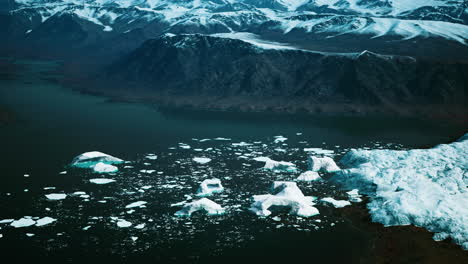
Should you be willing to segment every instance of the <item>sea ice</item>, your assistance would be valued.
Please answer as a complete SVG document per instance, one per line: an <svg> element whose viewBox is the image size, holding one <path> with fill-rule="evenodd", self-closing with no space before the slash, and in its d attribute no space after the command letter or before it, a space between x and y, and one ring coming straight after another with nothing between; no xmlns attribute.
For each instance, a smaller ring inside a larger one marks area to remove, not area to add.
<svg viewBox="0 0 468 264"><path fill-rule="evenodd" d="M295 179L297 180L295 181L315 181L320 180L322 179L318 173L314 171L307 171L302 173L301 173L299 177Z"/></svg>
<svg viewBox="0 0 468 264"><path fill-rule="evenodd" d="M117 170L119 169L115 166L101 162L98 162L93 168L94 172L99 173L111 173L119 171Z"/></svg>
<svg viewBox="0 0 468 264"><path fill-rule="evenodd" d="M120 159L101 152L95 151L91 151L93 152L87 152L77 156L73 160L71 164L71 166L75 167L84 168L94 168L95 164L102 163L110 165L111 164L119 164L124 162L124 161Z"/></svg>
<svg viewBox="0 0 468 264"><path fill-rule="evenodd" d="M354 202L358 202L356 203L362 202L361 196L358 191L358 189L354 189L352 190L347 192L349 199L349 201Z"/></svg>
<svg viewBox="0 0 468 264"><path fill-rule="evenodd" d="M96 179L92 179L88 180L92 183L97 184L106 184L111 183L116 181L114 179L98 178L94 178Z"/></svg>
<svg viewBox="0 0 468 264"><path fill-rule="evenodd" d="M210 162L211 160L210 158L200 157L197 157L193 158L193 160L194 161L200 164L205 164Z"/></svg>
<svg viewBox="0 0 468 264"><path fill-rule="evenodd" d="M307 152L311 152L315 154L322 155L330 155L334 154L334 152L333 150L329 150L320 148L304 148L304 151Z"/></svg>
<svg viewBox="0 0 468 264"><path fill-rule="evenodd" d="M215 193L219 193L223 191L224 189L219 179L214 178L212 179L207 179L203 181L200 185L199 189L197 191L197 196L209 196Z"/></svg>
<svg viewBox="0 0 468 264"><path fill-rule="evenodd" d="M44 226L52 223L58 220L50 217L44 217L38 220L37 221L35 225L38 226Z"/></svg>
<svg viewBox="0 0 468 264"><path fill-rule="evenodd" d="M321 158L313 156L309 156L308 159L308 164L309 170L319 172L317 171L331 172L335 172L340 170L340 169L336 164L333 159L329 157L325 157Z"/></svg>
<svg viewBox="0 0 468 264"><path fill-rule="evenodd" d="M204 211L209 215L220 215L225 213L225 209L224 209L218 204L206 198L201 198L201 199L188 203L185 204L182 209L176 212L175 215L181 217L190 217L194 212L199 211Z"/></svg>
<svg viewBox="0 0 468 264"><path fill-rule="evenodd" d="M123 219L118 219L116 224L117 224L118 227L123 228L129 227L132 226L132 223Z"/></svg>
<svg viewBox="0 0 468 264"><path fill-rule="evenodd" d="M329 197L327 197L320 200L321 201L327 203L333 204L332 205L336 208L341 208L352 204L348 201L344 200L334 200L336 199Z"/></svg>
<svg viewBox="0 0 468 264"><path fill-rule="evenodd" d="M22 218L18 220L13 221L10 225L16 228L24 227L28 227L33 225L36 224L36 221L35 221L30 218L22 217L24 218Z"/></svg>
<svg viewBox="0 0 468 264"><path fill-rule="evenodd" d="M127 205L125 208L129 209L130 208L141 207L139 208L146 206L144 205L148 203L145 201L138 201Z"/></svg>
<svg viewBox="0 0 468 264"><path fill-rule="evenodd" d="M438 240L445 238L451 238L456 243L468 250L468 157L468 133L458 141L450 144L442 144L430 149L416 149L407 151L397 150L353 150L347 153L340 162L347 168L335 175L334 179L350 189L357 188L362 192L370 196L371 202L367 205L373 221L382 223L386 226L405 225L413 224L435 233L434 238Z"/></svg>
<svg viewBox="0 0 468 264"><path fill-rule="evenodd" d="M66 194L58 193L51 193L53 194L49 194L45 195L47 199L52 200L62 200L66 198L67 196Z"/></svg>
<svg viewBox="0 0 468 264"><path fill-rule="evenodd" d="M313 205L314 198L305 196L303 194L295 182L274 181L272 189L275 194L257 195L253 196L254 201L251 206L250 210L259 216L269 216L272 212L269 210L273 207L287 207L289 210L289 214L305 217L310 217L319 214L319 212Z"/></svg>
<svg viewBox="0 0 468 264"><path fill-rule="evenodd" d="M290 162L280 161L276 161L271 159L267 157L258 157L253 159L260 162L265 162L265 164L264 169L276 171L295 172L297 171L296 165Z"/></svg>

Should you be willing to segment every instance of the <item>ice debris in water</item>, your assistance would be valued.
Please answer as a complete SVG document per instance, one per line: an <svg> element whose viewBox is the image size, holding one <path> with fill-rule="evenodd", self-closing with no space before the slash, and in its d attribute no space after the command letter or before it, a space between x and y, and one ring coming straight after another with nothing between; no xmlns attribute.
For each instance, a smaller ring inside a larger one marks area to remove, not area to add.
<svg viewBox="0 0 468 264"><path fill-rule="evenodd" d="M44 217L42 218L38 220L37 219L36 226L44 226L52 223L58 220L50 217Z"/></svg>
<svg viewBox="0 0 468 264"><path fill-rule="evenodd" d="M370 196L371 202L367 205L373 221L382 223L386 226L405 225L415 225L436 233L433 238L437 240L450 238L468 251L468 172L468 133L459 140L450 144L442 144L430 149L416 149L407 151L397 150L352 150L345 155L340 162L347 168L334 176L335 181L343 183L349 189L357 188L362 192Z"/></svg>
<svg viewBox="0 0 468 264"><path fill-rule="evenodd" d="M354 189L352 190L347 192L349 199L349 201L358 203L361 202L362 202L361 196L358 191L358 189Z"/></svg>
<svg viewBox="0 0 468 264"><path fill-rule="evenodd" d="M295 182L274 181L272 189L276 194L256 195L252 196L254 201L251 206L250 210L259 216L268 216L272 213L270 209L285 207L289 210L289 214L305 217L310 217L319 214L318 208L312 207L316 204L313 203L314 197L309 197L304 195Z"/></svg>
<svg viewBox="0 0 468 264"><path fill-rule="evenodd" d="M224 189L219 179L214 178L212 179L207 179L203 181L200 185L199 189L197 191L197 196L207 196L211 195L215 193L219 193L223 191Z"/></svg>
<svg viewBox="0 0 468 264"><path fill-rule="evenodd" d="M123 219L118 219L116 224L117 224L118 227L122 228L126 228L132 226L132 223Z"/></svg>
<svg viewBox="0 0 468 264"><path fill-rule="evenodd" d="M49 194L45 195L47 199L52 200L62 200L66 198L67 196L66 194L58 193L51 193L53 194Z"/></svg>
<svg viewBox="0 0 468 264"><path fill-rule="evenodd" d="M24 218L22 218L18 220L13 221L10 225L16 228L24 227L28 227L33 225L37 222L30 218L22 217Z"/></svg>
<svg viewBox="0 0 468 264"><path fill-rule="evenodd" d="M224 209L218 204L206 198L201 198L201 199L188 203L185 204L182 209L176 212L175 215L181 217L190 217L194 212L199 211L204 211L209 215L220 215L225 213L225 209Z"/></svg>
<svg viewBox="0 0 468 264"><path fill-rule="evenodd" d="M108 164L102 163L104 162L100 162L96 164L93 169L95 171L93 172L102 173L111 173L119 171L117 170L119 169L115 166Z"/></svg>
<svg viewBox="0 0 468 264"><path fill-rule="evenodd" d="M313 171L307 171L302 173L301 173L299 177L295 179L297 180L295 181L305 181L307 182L321 180L321 178L319 174L317 172Z"/></svg>
<svg viewBox="0 0 468 264"><path fill-rule="evenodd" d="M96 179L92 179L88 180L92 183L97 184L106 184L111 183L116 181L114 179L98 178L94 178Z"/></svg>
<svg viewBox="0 0 468 264"><path fill-rule="evenodd" d="M307 152L311 152L315 154L322 155L330 155L334 154L334 152L333 150L329 150L320 148L304 148L304 151Z"/></svg>
<svg viewBox="0 0 468 264"><path fill-rule="evenodd" d="M308 166L309 170L319 172L319 171L328 172L335 172L340 170L340 169L336 164L333 159L329 157L325 157L321 158L313 156L309 156L308 159Z"/></svg>
<svg viewBox="0 0 468 264"><path fill-rule="evenodd" d="M200 164L205 164L210 162L211 160L210 158L200 157L197 157L193 158L193 160L194 161Z"/></svg>
<svg viewBox="0 0 468 264"><path fill-rule="evenodd" d="M275 140L274 141L275 143L279 143L283 142L287 140L287 138L282 136L275 136Z"/></svg>
<svg viewBox="0 0 468 264"><path fill-rule="evenodd" d="M134 202L130 204L129 203L126 207L124 207L128 209L137 207L142 208L146 206L144 205L148 203L145 201L136 201L138 202Z"/></svg>
<svg viewBox="0 0 468 264"><path fill-rule="evenodd" d="M336 199L329 197L325 197L327 198L323 198L319 201L331 204L336 208L341 208L347 206L352 204L348 201L344 200L334 200Z"/></svg>
<svg viewBox="0 0 468 264"><path fill-rule="evenodd" d="M280 161L276 161L271 159L267 157L258 157L253 159L260 162L265 162L265 164L264 169L268 170L277 171L291 172L295 172L298 170L297 169L296 165L290 162Z"/></svg>

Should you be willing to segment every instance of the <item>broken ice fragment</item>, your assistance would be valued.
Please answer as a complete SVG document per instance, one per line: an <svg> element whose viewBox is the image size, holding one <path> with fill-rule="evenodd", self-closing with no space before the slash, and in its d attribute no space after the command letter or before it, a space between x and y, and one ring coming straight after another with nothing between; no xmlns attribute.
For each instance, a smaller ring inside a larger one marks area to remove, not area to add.
<svg viewBox="0 0 468 264"><path fill-rule="evenodd" d="M316 172L312 171L305 171L307 172L303 172L297 179L296 177L296 181L305 181L307 182L321 180L321 179L320 175Z"/></svg>
<svg viewBox="0 0 468 264"><path fill-rule="evenodd" d="M34 225L37 222L33 220L32 219L23 217L24 218L22 218L18 220L13 221L10 225L16 228L27 227Z"/></svg>
<svg viewBox="0 0 468 264"><path fill-rule="evenodd" d="M200 157L197 157L193 158L193 160L194 161L200 164L205 164L210 162L211 160L210 158Z"/></svg>
<svg viewBox="0 0 468 264"><path fill-rule="evenodd" d="M106 184L111 183L116 181L113 179L99 178L95 178L97 179L92 179L88 180L92 183L97 184Z"/></svg>
<svg viewBox="0 0 468 264"><path fill-rule="evenodd" d="M42 218L38 220L37 219L36 226L44 226L52 223L58 220L50 217L44 217Z"/></svg>
<svg viewBox="0 0 468 264"><path fill-rule="evenodd" d="M334 200L336 199L329 197L327 197L320 200L323 202L332 204L335 208L341 208L347 206L352 204L348 201L344 200Z"/></svg>
<svg viewBox="0 0 468 264"><path fill-rule="evenodd" d="M52 200L61 200L66 198L67 196L66 194L58 193L51 193L53 194L49 194L45 195L47 199Z"/></svg>
<svg viewBox="0 0 468 264"><path fill-rule="evenodd" d="M215 193L219 193L223 191L224 189L219 179L213 178L215 179L207 179L202 182L197 192L197 196L207 196L211 195Z"/></svg>
<svg viewBox="0 0 468 264"><path fill-rule="evenodd" d="M94 168L95 164L102 163L110 165L111 164L119 164L124 162L124 161L120 159L101 152L95 151L91 151L93 152L88 152L81 154L74 158L71 164L71 166L81 168Z"/></svg>
<svg viewBox="0 0 468 264"><path fill-rule="evenodd" d="M309 156L308 161L308 169L312 171L321 172L319 171L328 172L335 172L340 170L340 169L336 164L333 159L329 157L325 157L321 158L313 156Z"/></svg>
<svg viewBox="0 0 468 264"><path fill-rule="evenodd" d="M203 211L207 213L209 215L220 215L225 213L225 210L218 204L206 198L202 198L202 199L194 201L190 203L185 204L182 209L176 212L175 215L181 217L190 217L194 212L199 211Z"/></svg>

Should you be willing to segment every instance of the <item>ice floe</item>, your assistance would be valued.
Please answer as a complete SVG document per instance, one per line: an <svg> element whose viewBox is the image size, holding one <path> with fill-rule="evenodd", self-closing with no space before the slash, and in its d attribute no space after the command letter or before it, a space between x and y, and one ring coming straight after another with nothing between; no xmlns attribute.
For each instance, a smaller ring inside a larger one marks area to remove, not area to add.
<svg viewBox="0 0 468 264"><path fill-rule="evenodd" d="M315 154L322 155L330 155L334 154L334 152L333 150L329 150L320 148L304 148L304 151L307 152L311 152Z"/></svg>
<svg viewBox="0 0 468 264"><path fill-rule="evenodd" d="M111 183L116 181L114 179L98 178L94 178L96 179L92 179L88 180L92 183L97 184L106 184Z"/></svg>
<svg viewBox="0 0 468 264"><path fill-rule="evenodd" d="M123 219L118 219L116 223L118 227L122 228L126 228L132 226L132 223Z"/></svg>
<svg viewBox="0 0 468 264"><path fill-rule="evenodd" d="M207 213L209 215L220 215L225 213L225 209L220 205L209 199L205 198L201 198L201 199L188 203L185 204L182 209L176 212L175 215L181 217L189 217L195 212L199 211L203 211Z"/></svg>
<svg viewBox="0 0 468 264"><path fill-rule="evenodd" d="M210 158L200 157L197 157L193 158L193 161L198 163L201 164L205 164L210 162L211 160Z"/></svg>
<svg viewBox="0 0 468 264"><path fill-rule="evenodd" d="M296 215L302 217L310 217L319 214L318 208L312 207L316 204L313 203L314 197L309 197L304 195L295 182L291 182L275 181L272 188L275 194L257 195L253 196L253 201L250 210L259 216L269 216L272 212L269 210L275 207L287 207L289 210L289 214Z"/></svg>
<svg viewBox="0 0 468 264"><path fill-rule="evenodd" d="M352 204L348 201L344 200L334 200L336 199L329 197L325 197L327 198L323 198L319 201L331 204L336 208L341 208L347 206Z"/></svg>
<svg viewBox="0 0 468 264"><path fill-rule="evenodd" d="M24 218L22 218L18 220L13 221L10 225L16 228L27 227L37 224L35 223L37 222L30 218L22 217Z"/></svg>
<svg viewBox="0 0 468 264"><path fill-rule="evenodd" d="M74 158L71 164L71 166L75 167L84 168L94 168L95 165L99 163L109 164L119 164L124 162L123 160L104 153L96 151L91 151L93 152L88 152L81 154Z"/></svg>
<svg viewBox="0 0 468 264"><path fill-rule="evenodd" d="M296 177L296 181L305 181L307 182L320 180L322 179L318 173L314 171L307 171L302 173L301 173L297 179Z"/></svg>
<svg viewBox="0 0 468 264"><path fill-rule="evenodd" d="M296 165L290 162L282 161L276 161L271 159L267 157L258 157L253 159L260 162L265 162L265 164L264 169L268 170L279 171L291 172L295 172L298 170L297 169Z"/></svg>
<svg viewBox="0 0 468 264"><path fill-rule="evenodd" d="M138 201L127 205L125 208L127 208L127 209L139 207L140 208L145 207L145 203L146 204L148 203L145 201Z"/></svg>
<svg viewBox="0 0 468 264"><path fill-rule="evenodd" d="M43 226L48 225L58 220L50 217L44 217L42 218L38 220L37 220L35 225L38 226Z"/></svg>
<svg viewBox="0 0 468 264"><path fill-rule="evenodd" d="M308 166L309 170L319 172L319 171L328 172L335 172L340 170L340 169L336 164L332 158L328 157L321 157L323 158L313 156L309 156L308 159Z"/></svg>
<svg viewBox="0 0 468 264"><path fill-rule="evenodd" d="M119 171L117 170L119 169L115 166L101 162L98 162L93 168L94 172L101 173L111 173Z"/></svg>
<svg viewBox="0 0 468 264"><path fill-rule="evenodd" d="M66 194L60 193L51 193L53 194L49 194L45 195L47 199L52 200L62 200L66 198L67 196Z"/></svg>
<svg viewBox="0 0 468 264"><path fill-rule="evenodd" d="M203 181L200 185L199 189L197 191L197 196L209 196L215 193L219 193L223 191L225 189L224 188L221 183L220 179L214 178L212 179L207 179Z"/></svg>
<svg viewBox="0 0 468 264"><path fill-rule="evenodd" d="M354 189L352 190L347 192L348 198L349 196L349 201L358 203L362 201L361 197L363 197L359 194L358 189Z"/></svg>
<svg viewBox="0 0 468 264"><path fill-rule="evenodd" d="M440 240L446 238L450 238L468 251L468 172L468 133L462 138L456 142L449 144L442 144L430 149L416 149L407 151L399 150L353 150L347 153L340 161L347 169L335 175L334 179L350 189L356 188L370 196L371 202L367 205L373 221L382 223L386 226L403 225L415 225L436 233L433 239Z"/></svg>

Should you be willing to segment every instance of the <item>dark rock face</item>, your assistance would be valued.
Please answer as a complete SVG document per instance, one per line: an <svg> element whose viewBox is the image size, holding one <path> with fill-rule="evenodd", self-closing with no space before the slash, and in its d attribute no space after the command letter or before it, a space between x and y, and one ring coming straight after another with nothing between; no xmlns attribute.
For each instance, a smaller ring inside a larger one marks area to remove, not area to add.
<svg viewBox="0 0 468 264"><path fill-rule="evenodd" d="M395 108L400 105L445 104L465 106L468 93L468 64L417 60L411 57L379 55L368 51L359 54L343 55L309 52L300 50L284 50L262 49L248 43L238 40L198 35L179 35L146 41L142 46L108 69L102 77L115 83L133 83L126 90L138 90L158 94L188 96L217 96L224 97L243 96L261 98L274 98L306 100L311 103L344 104L348 103Z"/></svg>

